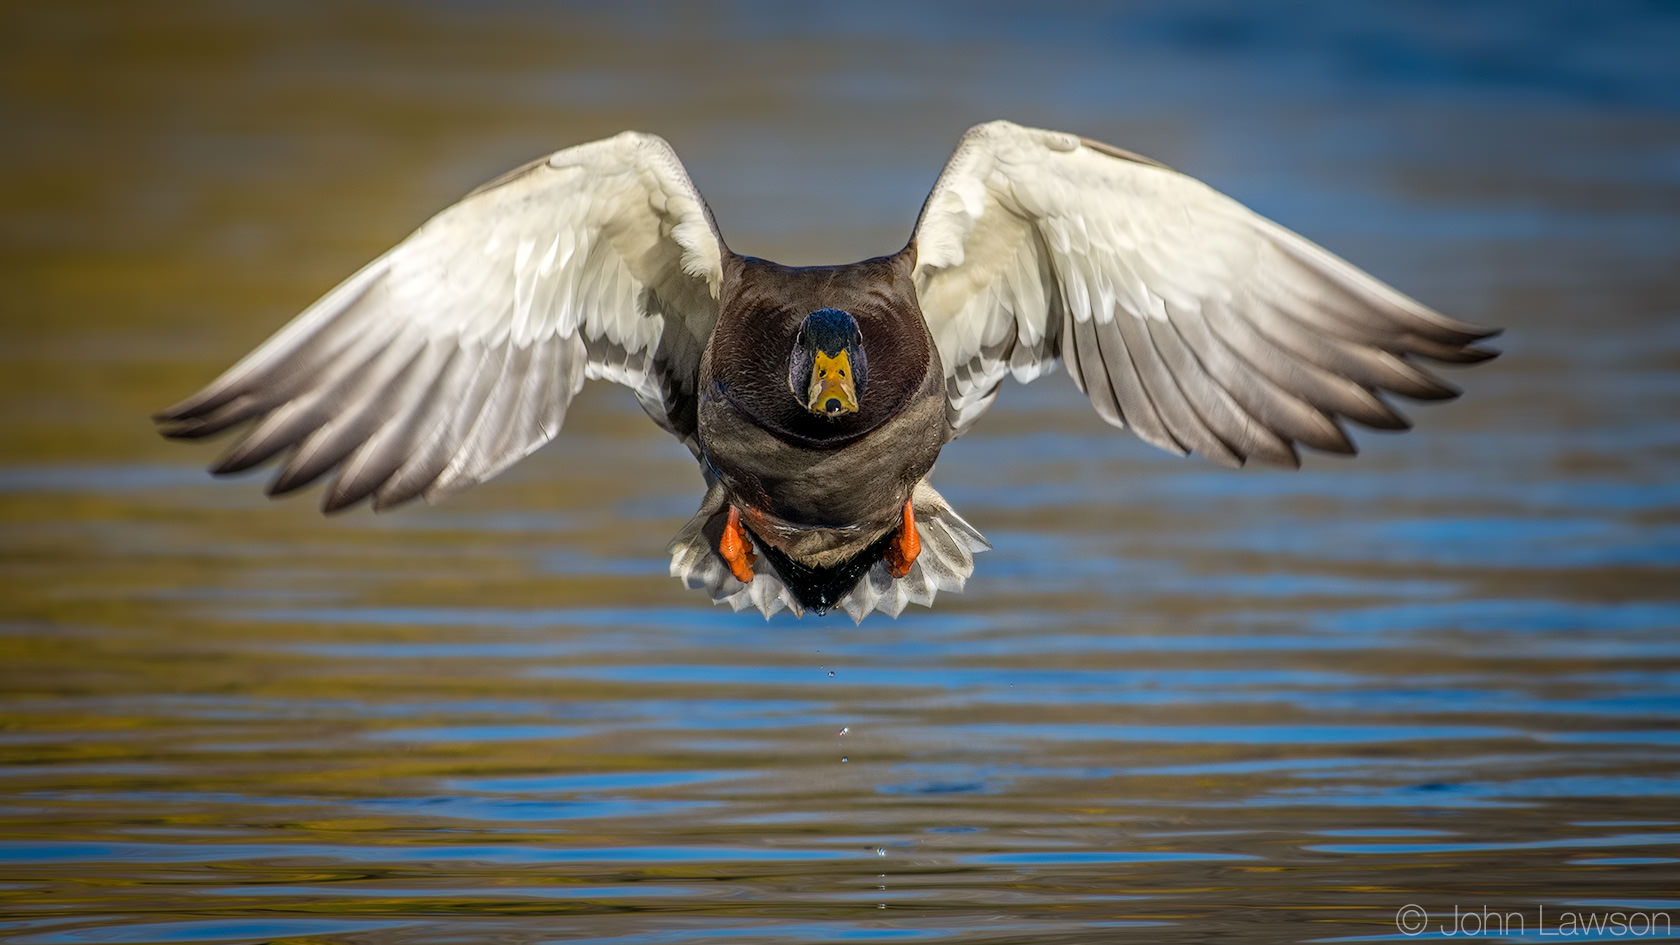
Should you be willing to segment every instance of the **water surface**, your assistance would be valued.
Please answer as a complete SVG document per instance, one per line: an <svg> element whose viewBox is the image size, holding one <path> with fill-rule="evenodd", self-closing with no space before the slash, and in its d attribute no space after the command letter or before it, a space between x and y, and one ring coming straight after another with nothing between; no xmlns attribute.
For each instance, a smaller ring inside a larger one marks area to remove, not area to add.
<svg viewBox="0 0 1680 945"><path fill-rule="evenodd" d="M36 6L8 11L0 52L0 279L0 940L8 943L923 942L1303 941L1398 937L1396 910L1419 904L1435 937L1454 909L1538 917L1619 910L1680 918L1680 132L1680 16L1665 4L1144 4L1113 15L1063 3L900 10L864 3L806 20L773 3L597 9L436 4ZM666 577L664 546L701 494L693 463L617 388L585 391L560 441L495 482L436 507L321 519L306 499L270 504L257 477L214 482L201 472L212 450L157 441L145 415L195 388L338 279L474 184L548 149L638 126L674 141L735 249L801 264L893 251L962 127L999 115L1108 139L1195 173L1455 316L1508 328L1502 360L1461 375L1463 402L1412 410L1420 429L1403 437L1364 433L1358 460L1312 458L1302 472L1228 471L1163 455L1103 426L1062 375L1006 392L983 423L944 453L935 482L994 543L967 591L895 620L761 619L721 611Z"/></svg>

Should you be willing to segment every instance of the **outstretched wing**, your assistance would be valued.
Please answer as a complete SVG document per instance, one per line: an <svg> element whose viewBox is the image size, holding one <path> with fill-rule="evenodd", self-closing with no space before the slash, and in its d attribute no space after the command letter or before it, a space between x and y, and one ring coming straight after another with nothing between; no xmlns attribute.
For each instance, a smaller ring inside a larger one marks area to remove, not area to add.
<svg viewBox="0 0 1680 945"><path fill-rule="evenodd" d="M1413 358L1472 363L1495 355L1473 343L1495 333L1439 315L1323 249L1193 179L1139 156L1077 136L996 121L969 129L933 188L913 234L918 298L946 368L950 436L961 434L988 406L1006 373L1026 383L1062 361L1104 419L1174 453L1197 452L1232 466L1253 459L1298 466L1294 443L1334 452L1355 451L1337 418L1386 429L1404 429L1410 424L1379 396L1384 390L1419 399L1450 399L1458 391L1414 364Z"/></svg>
<svg viewBox="0 0 1680 945"><path fill-rule="evenodd" d="M270 493L300 488L337 466L340 472L324 498L325 511L341 509L371 495L376 509L485 481L556 436L569 403L586 378L605 378L631 386L652 418L693 447L698 362L716 321L723 248L708 210L668 143L655 136L629 132L555 153L479 188L338 286L203 390L157 417L168 437L203 437L252 419L258 421L212 471L239 472L292 450Z"/></svg>

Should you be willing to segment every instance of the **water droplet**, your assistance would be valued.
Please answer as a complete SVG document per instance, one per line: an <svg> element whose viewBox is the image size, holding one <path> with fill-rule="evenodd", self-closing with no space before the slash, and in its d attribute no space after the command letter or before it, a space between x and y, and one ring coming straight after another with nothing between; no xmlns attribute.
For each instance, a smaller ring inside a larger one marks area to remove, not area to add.
<svg viewBox="0 0 1680 945"><path fill-rule="evenodd" d="M846 736L849 732L849 727L844 727L838 732L839 736Z"/></svg>
<svg viewBox="0 0 1680 945"><path fill-rule="evenodd" d="M878 903L878 909L885 910L887 907L885 903Z"/></svg>
<svg viewBox="0 0 1680 945"><path fill-rule="evenodd" d="M841 759L841 763L848 763L850 758L844 755Z"/></svg>
<svg viewBox="0 0 1680 945"><path fill-rule="evenodd" d="M830 669L827 673L827 677L834 677L836 672Z"/></svg>
<svg viewBox="0 0 1680 945"><path fill-rule="evenodd" d="M878 857L884 857L888 854L886 848L882 847L877 847L875 851Z"/></svg>

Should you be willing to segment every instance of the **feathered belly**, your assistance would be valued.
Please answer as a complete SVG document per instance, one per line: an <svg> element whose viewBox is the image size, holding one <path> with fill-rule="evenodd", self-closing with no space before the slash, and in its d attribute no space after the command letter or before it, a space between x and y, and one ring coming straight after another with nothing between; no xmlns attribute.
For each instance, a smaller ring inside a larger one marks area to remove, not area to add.
<svg viewBox="0 0 1680 945"><path fill-rule="evenodd" d="M845 559L862 551L899 523L902 507L917 482L930 470L944 441L942 400L935 397L914 399L898 415L862 437L830 450L789 442L762 428L726 399L703 397L699 413L700 442L706 464L725 486L731 502L741 509L746 526L760 539L797 561L821 565Z"/></svg>

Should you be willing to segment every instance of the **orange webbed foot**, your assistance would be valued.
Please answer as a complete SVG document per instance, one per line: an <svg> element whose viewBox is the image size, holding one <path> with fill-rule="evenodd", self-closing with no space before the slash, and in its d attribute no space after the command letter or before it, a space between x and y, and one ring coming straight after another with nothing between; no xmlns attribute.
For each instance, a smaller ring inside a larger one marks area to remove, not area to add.
<svg viewBox="0 0 1680 945"><path fill-rule="evenodd" d="M912 505L908 499L903 508L902 524L886 550L885 558L889 571L894 578L903 578L907 576L921 549L914 521Z"/></svg>
<svg viewBox="0 0 1680 945"><path fill-rule="evenodd" d="M753 567L756 563L756 555L752 550L750 537L740 522L739 510L731 504L726 524L718 546L719 554L729 566L734 578L743 583L751 583L754 577Z"/></svg>

